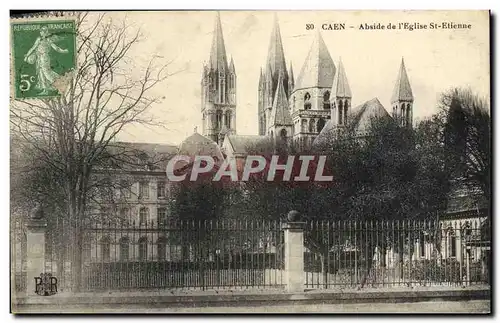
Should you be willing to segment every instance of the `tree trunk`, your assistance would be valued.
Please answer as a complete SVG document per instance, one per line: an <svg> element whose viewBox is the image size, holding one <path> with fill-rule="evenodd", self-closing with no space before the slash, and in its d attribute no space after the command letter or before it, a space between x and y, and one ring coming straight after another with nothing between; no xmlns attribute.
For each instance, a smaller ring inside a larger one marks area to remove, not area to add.
<svg viewBox="0 0 500 323"><path fill-rule="evenodd" d="M325 252L320 254L321 268L321 270L323 278L323 284L326 289L328 286L328 280L329 266L328 259L329 255L328 252Z"/></svg>
<svg viewBox="0 0 500 323"><path fill-rule="evenodd" d="M376 246L368 246L366 256L367 254L365 273L364 271L363 277L361 281L360 285L358 289L362 289L366 283L368 276L372 268L374 255L375 247Z"/></svg>

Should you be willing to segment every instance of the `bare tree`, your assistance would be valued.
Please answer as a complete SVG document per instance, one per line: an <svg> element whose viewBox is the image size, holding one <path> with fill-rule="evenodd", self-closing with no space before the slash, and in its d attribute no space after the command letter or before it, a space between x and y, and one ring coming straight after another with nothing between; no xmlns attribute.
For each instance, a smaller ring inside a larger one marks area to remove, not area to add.
<svg viewBox="0 0 500 323"><path fill-rule="evenodd" d="M126 21L117 22L103 14L97 16L95 20L87 13L81 13L76 16L77 68L69 72L56 81L61 96L47 99L11 101L11 132L25 145L29 146L32 153L53 174L57 174L57 179L61 189L61 199L65 207L63 216L70 221L75 236L73 248L81 249L81 233L78 228L84 217L92 193L97 182L94 175L97 169L109 168L113 160L120 161L125 154L122 148L119 153L113 154L113 147L120 146L116 142L117 135L131 125L158 125L148 110L155 104L160 103L160 98L151 95L151 90L174 73L170 73L167 68L170 63L156 63L160 59L154 56L143 66L136 66L136 61L130 56L132 48L141 42L141 32L129 27ZM77 255L73 261L74 287L79 288L80 259Z"/></svg>

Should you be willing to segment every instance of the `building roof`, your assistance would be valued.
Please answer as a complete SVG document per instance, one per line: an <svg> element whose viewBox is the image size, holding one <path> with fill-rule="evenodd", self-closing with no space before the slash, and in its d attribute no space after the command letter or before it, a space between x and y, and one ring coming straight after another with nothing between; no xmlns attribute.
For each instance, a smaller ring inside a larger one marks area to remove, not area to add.
<svg viewBox="0 0 500 323"><path fill-rule="evenodd" d="M336 70L335 65L331 57L327 47L319 31L318 31L297 79L294 90L317 87L326 88L331 88Z"/></svg>
<svg viewBox="0 0 500 323"><path fill-rule="evenodd" d="M278 80L278 86L273 102L270 119L270 126L281 125L289 125L293 124L292 119L289 112L288 103L287 97L282 83L282 77L280 76Z"/></svg>
<svg viewBox="0 0 500 323"><path fill-rule="evenodd" d="M257 152L260 150L259 146L267 144L271 142L267 136L253 135L228 135L226 137L232 147L235 154L246 154L253 151Z"/></svg>
<svg viewBox="0 0 500 323"><path fill-rule="evenodd" d="M215 70L220 70L227 71L228 69L227 59L224 41L222 29L219 12L216 13L214 31L211 49L210 56L210 67Z"/></svg>
<svg viewBox="0 0 500 323"><path fill-rule="evenodd" d="M178 155L194 156L199 155L216 157L220 160L222 160L223 156L219 147L216 142L196 132L195 132L184 140L179 146Z"/></svg>
<svg viewBox="0 0 500 323"><path fill-rule="evenodd" d="M338 69L335 75L333 82L332 89L330 97L332 98L334 97L351 98L352 96L351 90L348 82L344 67L343 66L341 58L339 61Z"/></svg>
<svg viewBox="0 0 500 323"><path fill-rule="evenodd" d="M286 64L282 42L278 20L276 14L274 14L274 22L268 49L268 54L267 58L266 63L270 68L272 75L278 75L282 72L284 76L287 76Z"/></svg>
<svg viewBox="0 0 500 323"><path fill-rule="evenodd" d="M392 118L377 98L374 98L368 101L367 101L362 104L351 110L351 116L354 127L357 132L364 132L368 131L372 120L375 118Z"/></svg>
<svg viewBox="0 0 500 323"><path fill-rule="evenodd" d="M351 110L350 115L350 119L351 125L355 127L356 132L361 134L368 132L371 121L375 118L392 118L377 98L367 101ZM331 119L330 119L316 138L313 143L313 146L318 146L333 138L335 127Z"/></svg>
<svg viewBox="0 0 500 323"><path fill-rule="evenodd" d="M399 101L412 101L414 100L413 96L412 91L404 63L404 59L402 59L400 67L391 99L391 103Z"/></svg>

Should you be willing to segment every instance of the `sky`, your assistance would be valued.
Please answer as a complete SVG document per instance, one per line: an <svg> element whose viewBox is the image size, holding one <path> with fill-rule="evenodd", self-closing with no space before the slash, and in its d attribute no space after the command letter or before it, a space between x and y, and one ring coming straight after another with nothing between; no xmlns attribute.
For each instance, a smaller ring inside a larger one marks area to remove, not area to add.
<svg viewBox="0 0 500 323"><path fill-rule="evenodd" d="M277 11L287 65L292 64L296 80L316 32L325 24L344 23L346 28L342 30L319 30L336 65L341 57L352 92L352 105L356 106L376 96L388 111L390 99L401 61L403 56L414 97L414 119L419 120L436 113L440 93L454 87L469 87L481 96L489 98L490 83L489 64L489 17L487 11ZM117 138L124 141L178 144L193 132L195 127L201 128L201 74L203 65L209 58L216 13L212 11L184 11L152 12L142 11L138 12L111 12L107 15L117 22L124 19L132 31L139 28L143 37L140 43L130 51L129 55L139 67L155 55L160 57L159 62L170 62L168 72L177 72L152 90L151 95L162 97L162 102L153 106L150 111L165 127L157 128L138 126L130 127ZM275 11L221 11L220 15L228 60L233 56L237 77L237 99L236 130L238 134L257 134L257 92L259 72L265 63ZM359 30L359 24L382 24L417 23L421 25L438 24L449 22L472 25L470 29L464 29L374 30ZM315 30L306 30L306 24L314 24Z"/></svg>

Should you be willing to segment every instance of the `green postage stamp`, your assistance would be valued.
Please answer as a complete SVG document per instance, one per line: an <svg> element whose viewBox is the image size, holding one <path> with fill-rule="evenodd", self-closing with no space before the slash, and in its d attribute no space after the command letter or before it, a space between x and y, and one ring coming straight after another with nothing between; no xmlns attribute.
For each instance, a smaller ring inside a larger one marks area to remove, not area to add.
<svg viewBox="0 0 500 323"><path fill-rule="evenodd" d="M13 93L15 99L42 98L58 97L65 86L59 81L74 70L76 63L76 43L75 20L50 19L48 16L46 20L11 22L11 46L13 79L11 84L14 88Z"/></svg>

